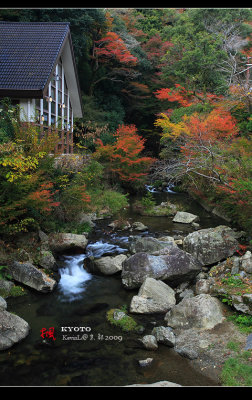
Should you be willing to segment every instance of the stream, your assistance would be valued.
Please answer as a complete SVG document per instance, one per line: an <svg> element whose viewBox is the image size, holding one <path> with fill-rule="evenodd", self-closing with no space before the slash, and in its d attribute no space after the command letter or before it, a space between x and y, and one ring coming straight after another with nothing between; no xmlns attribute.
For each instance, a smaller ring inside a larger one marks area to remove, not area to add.
<svg viewBox="0 0 252 400"><path fill-rule="evenodd" d="M128 239L132 232L126 231L113 231L108 226L112 219L96 220L96 226L89 236L89 243L84 253L64 254L59 259L60 282L52 293L44 294L31 290L25 296L7 299L8 311L13 312L27 321L31 328L29 335L21 342L0 354L0 385L15 386L122 386L140 383L152 383L165 380L177 383L183 386L217 386L216 382L193 369L189 360L181 356L171 348L161 344L155 352L144 349L138 339L150 333L155 325L163 325L164 315L134 315L134 319L145 328L144 333L126 333L108 323L106 319L106 312L110 309L129 305L133 295L137 294L138 290L126 290L122 285L120 275L102 276L88 273L83 266L88 256L99 257L106 255L115 255L128 252ZM122 213L132 222L139 221L148 226L148 232L133 232L134 235L147 235L157 237L165 235L173 236L192 232L192 226L172 222L172 217L147 217L136 215L131 206ZM169 190L161 193L153 193L158 204L168 200L183 205L186 211L199 215L201 228L212 227L226 223L219 218L208 214L201 206L184 194L176 194ZM154 362L148 367L141 367L137 361L152 357ZM41 336L43 328L54 333L51 340L45 341Z"/></svg>

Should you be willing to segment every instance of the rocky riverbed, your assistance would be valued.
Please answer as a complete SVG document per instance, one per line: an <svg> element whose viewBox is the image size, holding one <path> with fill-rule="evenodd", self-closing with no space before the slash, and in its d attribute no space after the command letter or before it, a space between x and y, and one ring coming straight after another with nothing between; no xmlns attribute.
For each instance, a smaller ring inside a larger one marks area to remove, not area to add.
<svg viewBox="0 0 252 400"><path fill-rule="evenodd" d="M117 221L92 221L97 225L92 235L56 234L46 235L43 231L33 236L33 248L38 249L35 259L27 246L20 247L13 253L6 248L1 251L2 263L8 264L8 273L12 275L12 280L0 279L0 290L3 296L0 300L0 348L6 356L8 349L18 349L26 339L34 335L31 322L9 312L9 302L13 311L21 309L11 297L11 290L14 283L41 296L53 296L55 292L67 292L63 277L67 280L69 294L74 296L65 297L66 303L71 303L71 310L75 300L79 301L88 282L105 278L108 292L115 279L121 294L121 309L119 299L112 305L120 311L115 316L115 321L108 320L106 316L111 308L111 302L100 302L95 298L89 308L91 317L94 309L98 311L111 335L119 337L120 331L117 322L128 316L143 328L134 332L123 333L129 336L133 335L134 346L127 352L132 356L139 357L138 350L147 357L135 360L149 383L168 381L167 385L171 384L170 376L175 377L174 383L187 385L187 382L173 374L166 373L163 369L159 376L153 372L157 362L162 364L160 353L172 352L192 366L197 371L209 379L208 385L219 385L221 370L224 362L236 352L227 347L230 341L239 343L241 349L251 350L247 343L248 335L240 331L227 317L234 311L247 315L252 315L252 256L250 250L237 253L240 249L240 239L246 233L235 230L224 224L222 220L214 219L214 226L209 226L212 222L204 213L206 224L202 224L202 217L192 213L179 211L174 207L173 215L159 217L138 217L132 213L123 225ZM71 269L71 253L83 254L74 273ZM112 378L113 385L123 385L122 379ZM88 315L82 302L79 315ZM126 378L125 385L137 384L142 382L128 382ZM96 380L86 379L87 385ZM156 220L156 225L152 227L152 218ZM66 259L62 265L62 254ZM67 253L70 257L66 265ZM92 319L93 326L97 323ZM195 385L196 380L190 384Z"/></svg>

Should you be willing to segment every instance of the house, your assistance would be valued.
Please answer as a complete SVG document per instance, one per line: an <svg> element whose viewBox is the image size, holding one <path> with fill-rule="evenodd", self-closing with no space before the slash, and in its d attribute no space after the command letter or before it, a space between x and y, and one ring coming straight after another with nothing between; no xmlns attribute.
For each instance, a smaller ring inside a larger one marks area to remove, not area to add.
<svg viewBox="0 0 252 400"><path fill-rule="evenodd" d="M69 22L10 22L0 21L0 99L7 97L11 99L12 103L20 105L20 117L22 121L31 122L39 126L42 134L56 128L59 134L58 152L65 153L73 152L73 117L82 117L83 113L80 90L70 31Z"/></svg>

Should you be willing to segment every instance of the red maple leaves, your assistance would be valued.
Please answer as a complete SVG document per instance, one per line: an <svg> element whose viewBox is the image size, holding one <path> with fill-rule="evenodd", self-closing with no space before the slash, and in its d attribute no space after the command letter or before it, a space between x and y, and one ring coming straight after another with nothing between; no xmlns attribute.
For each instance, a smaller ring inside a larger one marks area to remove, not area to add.
<svg viewBox="0 0 252 400"><path fill-rule="evenodd" d="M115 60L121 62L119 63L134 65L138 62L137 57L133 56L127 48L123 40L119 36L119 35L114 32L107 32L106 36L97 41L96 42L95 52L97 57L99 57L101 62L105 62L109 60Z"/></svg>

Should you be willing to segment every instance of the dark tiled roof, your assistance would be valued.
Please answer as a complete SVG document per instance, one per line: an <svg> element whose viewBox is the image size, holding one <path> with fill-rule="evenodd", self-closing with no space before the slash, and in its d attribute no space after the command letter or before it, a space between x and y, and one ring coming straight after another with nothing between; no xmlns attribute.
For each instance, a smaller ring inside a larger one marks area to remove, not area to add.
<svg viewBox="0 0 252 400"><path fill-rule="evenodd" d="M46 84L54 66L60 50L65 38L69 31L69 23L47 22L36 23L28 22L8 22L0 21L0 89L17 90L43 90Z"/></svg>

